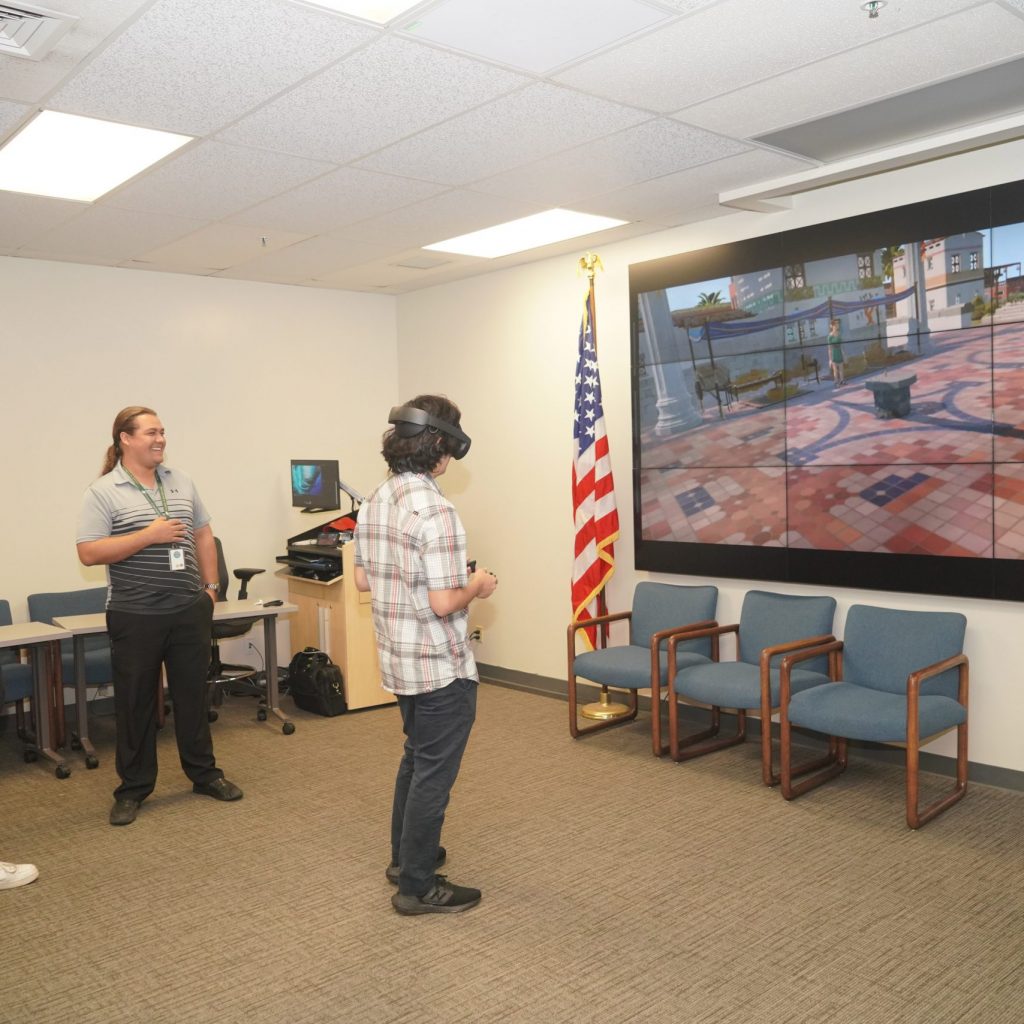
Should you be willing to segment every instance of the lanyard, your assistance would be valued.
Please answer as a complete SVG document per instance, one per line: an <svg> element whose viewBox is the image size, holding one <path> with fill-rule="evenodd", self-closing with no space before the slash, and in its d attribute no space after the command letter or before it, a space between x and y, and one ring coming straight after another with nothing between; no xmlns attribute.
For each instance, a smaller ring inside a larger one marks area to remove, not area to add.
<svg viewBox="0 0 1024 1024"><path fill-rule="evenodd" d="M131 472L122 463L122 468L126 474L138 489L144 496L158 517L170 518L169 511L163 486L158 471L155 471L156 482L163 511L161 512L149 491L145 488Z"/></svg>

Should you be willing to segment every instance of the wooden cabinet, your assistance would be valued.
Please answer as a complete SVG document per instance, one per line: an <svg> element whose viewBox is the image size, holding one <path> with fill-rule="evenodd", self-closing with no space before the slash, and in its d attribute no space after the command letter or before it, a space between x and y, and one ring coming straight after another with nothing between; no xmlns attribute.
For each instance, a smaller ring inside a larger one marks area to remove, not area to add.
<svg viewBox="0 0 1024 1024"><path fill-rule="evenodd" d="M370 594L360 592L355 588L353 570L354 546L350 542L342 547L342 576L325 582L292 576L286 569L277 573L288 581L288 599L299 608L290 619L292 655L309 646L316 647L328 654L342 671L348 708L352 710L395 702L395 696L381 688L376 646L371 617Z"/></svg>

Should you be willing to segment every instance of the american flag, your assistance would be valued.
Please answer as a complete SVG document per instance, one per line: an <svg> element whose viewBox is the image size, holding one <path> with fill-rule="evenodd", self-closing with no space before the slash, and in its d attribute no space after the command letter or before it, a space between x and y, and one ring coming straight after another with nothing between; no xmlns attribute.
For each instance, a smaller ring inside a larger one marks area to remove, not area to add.
<svg viewBox="0 0 1024 1024"><path fill-rule="evenodd" d="M597 615L597 598L614 571L614 541L618 538L619 528L608 442L604 418L595 338L594 289L590 287L584 308L579 335L579 351L575 379L574 453L572 483L575 530L575 556L572 584L573 621L584 621ZM596 626L582 631L592 649L596 645Z"/></svg>

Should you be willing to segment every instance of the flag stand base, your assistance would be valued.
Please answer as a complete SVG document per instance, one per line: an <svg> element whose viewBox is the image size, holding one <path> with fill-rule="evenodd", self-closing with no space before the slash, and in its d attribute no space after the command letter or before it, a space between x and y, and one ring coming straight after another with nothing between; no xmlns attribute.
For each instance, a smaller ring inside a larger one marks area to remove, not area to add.
<svg viewBox="0 0 1024 1024"><path fill-rule="evenodd" d="M580 715L585 718L595 720L613 720L631 714L631 708L624 704L610 701L608 690L602 690L599 701L585 705L580 710Z"/></svg>

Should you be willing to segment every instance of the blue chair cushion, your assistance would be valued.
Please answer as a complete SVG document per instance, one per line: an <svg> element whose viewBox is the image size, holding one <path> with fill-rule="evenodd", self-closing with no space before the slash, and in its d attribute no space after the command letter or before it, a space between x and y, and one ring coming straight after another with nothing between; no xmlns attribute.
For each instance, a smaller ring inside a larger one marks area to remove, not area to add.
<svg viewBox="0 0 1024 1024"><path fill-rule="evenodd" d="M641 689L651 687L651 657L649 648L632 645L625 645L580 654L573 660L575 675L600 684L630 689ZM677 652L677 666L683 666L707 663L708 659L702 654L684 650L681 645ZM667 651L660 654L662 685L667 685Z"/></svg>
<svg viewBox="0 0 1024 1024"><path fill-rule="evenodd" d="M690 700L726 708L753 709L760 707L760 671L758 666L743 662L709 663L686 668L678 673L674 682L674 691ZM798 692L828 681L827 675L807 670L794 669L791 674L792 692ZM770 675L770 687L772 708L779 705L780 685L779 670L772 669Z"/></svg>
<svg viewBox="0 0 1024 1024"><path fill-rule="evenodd" d="M87 643L85 654L85 678L87 686L96 686L108 684L112 681L111 657L109 648L104 635L104 647L97 649L89 650ZM73 652L62 652L62 680L65 687L73 687L75 682Z"/></svg>
<svg viewBox="0 0 1024 1024"><path fill-rule="evenodd" d="M640 582L635 587L630 624L629 645L648 648L651 636L655 633L701 621L714 620L718 591L716 586L682 586L649 582ZM705 638L680 645L710 658L711 650L711 638Z"/></svg>
<svg viewBox="0 0 1024 1024"><path fill-rule="evenodd" d="M859 685L855 682L843 681L814 687L793 696L789 704L788 715L791 724L826 734L852 739L877 742L906 742L907 702L906 696ZM922 695L919 704L919 732L922 739L963 723L967 717L967 710L954 699L939 695Z"/></svg>
<svg viewBox="0 0 1024 1024"><path fill-rule="evenodd" d="M752 590L745 595L740 617L738 661L757 665L764 648L805 639L832 634L836 600L830 596L799 596ZM820 658L803 664L803 670L828 673L827 658ZM776 655L772 666L777 666L783 655Z"/></svg>
<svg viewBox="0 0 1024 1024"><path fill-rule="evenodd" d="M0 665L0 689L4 703L32 697L33 693L33 683L31 667L29 665L15 662Z"/></svg>

